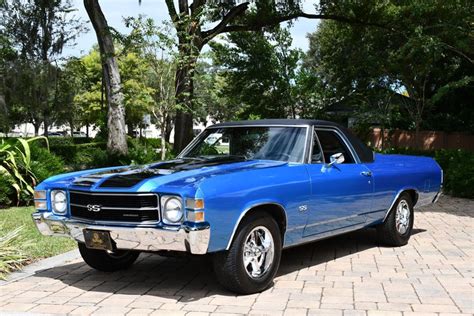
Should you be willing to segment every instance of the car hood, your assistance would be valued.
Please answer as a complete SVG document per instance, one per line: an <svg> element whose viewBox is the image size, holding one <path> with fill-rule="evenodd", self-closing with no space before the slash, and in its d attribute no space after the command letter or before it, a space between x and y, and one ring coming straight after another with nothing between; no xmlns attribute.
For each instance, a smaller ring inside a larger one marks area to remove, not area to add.
<svg viewBox="0 0 474 316"><path fill-rule="evenodd" d="M178 159L146 165L136 166L125 166L91 170L61 175L46 180L43 184L49 187L56 185L73 189L100 191L116 191L147 192L157 190L158 187L166 187L167 189L188 187L195 188L204 180L208 178L230 173L243 172L260 168L271 168L288 164L286 162L263 160L246 160L241 158L229 157L222 157L211 159Z"/></svg>

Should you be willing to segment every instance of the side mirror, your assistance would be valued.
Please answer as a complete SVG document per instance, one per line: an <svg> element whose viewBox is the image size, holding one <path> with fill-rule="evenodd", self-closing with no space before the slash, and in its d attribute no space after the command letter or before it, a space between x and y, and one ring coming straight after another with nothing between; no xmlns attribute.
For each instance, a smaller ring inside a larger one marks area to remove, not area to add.
<svg viewBox="0 0 474 316"><path fill-rule="evenodd" d="M328 164L328 168L329 167L335 164L341 164L345 161L345 157L344 157L343 153L337 153L330 156L330 163Z"/></svg>

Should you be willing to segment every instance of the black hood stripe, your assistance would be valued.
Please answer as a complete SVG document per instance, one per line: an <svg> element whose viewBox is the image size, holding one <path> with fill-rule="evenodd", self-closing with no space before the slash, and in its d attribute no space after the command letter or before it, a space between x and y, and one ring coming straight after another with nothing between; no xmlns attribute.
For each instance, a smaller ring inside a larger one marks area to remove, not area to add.
<svg viewBox="0 0 474 316"><path fill-rule="evenodd" d="M173 173L175 172L192 170L201 168L245 161L245 158L241 157L227 156L222 157L218 157L210 159L179 159L151 165L145 168L142 168L128 172L113 175L104 181L99 187L120 188L126 188L134 186L144 180Z"/></svg>

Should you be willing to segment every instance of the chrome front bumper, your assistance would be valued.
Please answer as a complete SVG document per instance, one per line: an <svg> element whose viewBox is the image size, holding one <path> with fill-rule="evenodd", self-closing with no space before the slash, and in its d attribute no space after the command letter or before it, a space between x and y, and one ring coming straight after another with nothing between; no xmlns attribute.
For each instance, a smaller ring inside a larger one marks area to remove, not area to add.
<svg viewBox="0 0 474 316"><path fill-rule="evenodd" d="M58 236L69 236L79 242L84 242L83 230L87 229L102 230L110 232L110 237L114 242L117 249L126 249L144 251L157 251L161 250L182 251L194 254L204 254L207 252L210 236L210 230L209 226L170 228L169 229L150 227L124 227L90 224L61 216L55 215L49 212L37 212L32 214L33 219L38 229L43 235Z"/></svg>

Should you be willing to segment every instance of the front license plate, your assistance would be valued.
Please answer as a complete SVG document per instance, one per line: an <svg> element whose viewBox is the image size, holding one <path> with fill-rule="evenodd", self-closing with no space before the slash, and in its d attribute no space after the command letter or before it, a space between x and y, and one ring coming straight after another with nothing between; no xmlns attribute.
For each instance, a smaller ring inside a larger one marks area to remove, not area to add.
<svg viewBox="0 0 474 316"><path fill-rule="evenodd" d="M112 242L110 237L110 233L107 231L95 230L85 229L83 230L86 247L94 249L106 250L113 251Z"/></svg>

